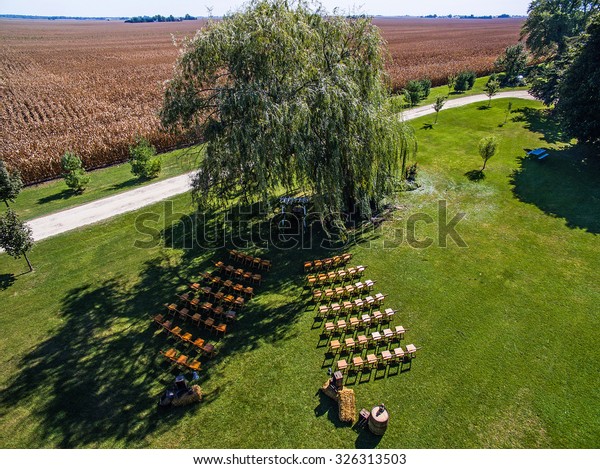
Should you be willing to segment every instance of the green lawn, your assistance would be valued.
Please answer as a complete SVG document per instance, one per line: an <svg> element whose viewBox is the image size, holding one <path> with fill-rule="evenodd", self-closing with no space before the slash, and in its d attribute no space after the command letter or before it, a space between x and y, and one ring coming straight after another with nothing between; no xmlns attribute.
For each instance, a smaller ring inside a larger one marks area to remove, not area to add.
<svg viewBox="0 0 600 469"><path fill-rule="evenodd" d="M193 170L197 160L202 154L202 147L193 147L171 151L161 155L162 163L162 170L158 178L147 180L140 180L132 174L129 163L116 165L90 172L90 183L83 194L74 194L66 185L63 179L55 180L25 188L12 205L22 219L27 220L122 192L150 183L178 175Z"/></svg>
<svg viewBox="0 0 600 469"><path fill-rule="evenodd" d="M164 232L158 245L144 249L132 247L135 238L148 239L134 230L137 215L148 211L166 218L167 226L191 211L189 195L175 197L173 209L164 214L164 203L38 243L31 255L36 272L24 275L25 263L0 255L0 298L5 332L0 342L0 439L2 447L199 447L204 448L307 447L342 448L467 447L596 447L600 437L598 413L600 356L597 345L599 286L598 232L599 164L588 157L588 149L564 145L556 128L540 112L538 103L515 100L508 123L502 126L506 101L500 100L489 109L476 105L440 112L439 123L431 128L432 115L413 121L419 141L420 189L399 196L394 220L356 239L353 262L367 265L366 277L377 281L375 290L388 294L386 305L400 309L394 322L409 328L405 342L424 347L407 371L383 377L383 371L354 385L358 409L384 402L392 415L389 430L380 440L339 423L335 405L317 392L331 363L320 340L322 325L315 322L302 288L301 261L325 255L324 249L270 249L274 269L231 333L218 343L218 356L204 364L201 385L208 395L204 403L190 408L158 410L156 397L173 378L158 356L158 350L173 344L148 321L178 290L215 259L224 258L222 250L198 247L182 250L190 223L181 223ZM450 218L459 211L467 215L456 227L468 247L440 247L436 224L417 223L417 239L432 238L435 245L425 249L411 247L399 236L411 214L424 213L437 218L438 200L446 200ZM500 152L489 161L484 180L470 181L465 174L482 166L476 149L479 138L492 133L501 139ZM525 159L525 150L540 146L553 148L547 162ZM215 213L204 224L215 228ZM186 326L195 335L205 333Z"/></svg>

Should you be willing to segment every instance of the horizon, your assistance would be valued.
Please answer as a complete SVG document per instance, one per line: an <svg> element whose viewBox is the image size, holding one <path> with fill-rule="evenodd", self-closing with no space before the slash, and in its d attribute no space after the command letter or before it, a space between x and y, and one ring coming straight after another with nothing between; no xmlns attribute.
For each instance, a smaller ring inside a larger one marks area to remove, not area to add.
<svg viewBox="0 0 600 469"><path fill-rule="evenodd" d="M222 16L240 9L246 2L239 0L204 1L184 0L167 1L163 0L127 0L123 1L107 0L101 4L90 4L73 0L61 0L50 2L42 0L5 0L0 7L0 15L83 18L128 18L138 16L153 16L157 15L182 17L188 14L195 17ZM446 16L497 16L505 14L513 16L526 16L530 0L509 0L500 3L488 1L462 0L425 0L416 5L411 2L386 0L372 0L363 4L350 0L324 0L320 3L329 12L334 12L337 8L341 14L366 14L371 16L402 17L408 16L419 17L431 15Z"/></svg>

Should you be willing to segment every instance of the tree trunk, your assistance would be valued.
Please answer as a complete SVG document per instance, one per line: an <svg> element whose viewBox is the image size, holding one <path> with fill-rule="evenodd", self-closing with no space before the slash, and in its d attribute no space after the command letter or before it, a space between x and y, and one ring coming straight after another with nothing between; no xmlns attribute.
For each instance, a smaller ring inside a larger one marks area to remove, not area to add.
<svg viewBox="0 0 600 469"><path fill-rule="evenodd" d="M435 122L434 120L434 125L436 124L438 119L439 111L436 111Z"/></svg>
<svg viewBox="0 0 600 469"><path fill-rule="evenodd" d="M31 272L34 270L32 265L28 257L26 252L23 252L23 254L26 260L30 270L28 271Z"/></svg>
<svg viewBox="0 0 600 469"><path fill-rule="evenodd" d="M487 160L484 160L484 163L482 168L481 171L482 172L484 171L486 166Z"/></svg>
<svg viewBox="0 0 600 469"><path fill-rule="evenodd" d="M7 208L10 208L7 200L4 200L5 203Z"/></svg>

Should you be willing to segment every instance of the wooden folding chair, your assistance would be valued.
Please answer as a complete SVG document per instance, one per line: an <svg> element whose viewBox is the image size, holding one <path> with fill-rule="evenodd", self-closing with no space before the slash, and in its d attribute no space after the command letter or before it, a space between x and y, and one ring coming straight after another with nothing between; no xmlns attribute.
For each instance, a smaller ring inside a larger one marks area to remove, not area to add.
<svg viewBox="0 0 600 469"><path fill-rule="evenodd" d="M189 359L185 364L185 365L189 370L194 371L199 371L201 367L201 362L200 362L196 359Z"/></svg>
<svg viewBox="0 0 600 469"><path fill-rule="evenodd" d="M227 330L227 325L223 323L220 323L220 324L212 326L212 330L218 335L221 334L224 336Z"/></svg>
<svg viewBox="0 0 600 469"><path fill-rule="evenodd" d="M366 347L368 344L368 339L366 335L361 335L358 335L356 339L359 346L362 347Z"/></svg>
<svg viewBox="0 0 600 469"><path fill-rule="evenodd" d="M335 353L341 348L341 344L339 340L335 339L336 340L332 340L329 344L329 349L330 351Z"/></svg>
<svg viewBox="0 0 600 469"><path fill-rule="evenodd" d="M271 261L262 259L260 265L262 270L270 271L272 266L272 265Z"/></svg>
<svg viewBox="0 0 600 469"><path fill-rule="evenodd" d="M337 361L337 370L344 372L348 367L348 363L345 361L347 360L341 360Z"/></svg>
<svg viewBox="0 0 600 469"><path fill-rule="evenodd" d="M253 283L256 283L260 285L262 281L262 276L259 274L254 274L253 273L252 278Z"/></svg>
<svg viewBox="0 0 600 469"><path fill-rule="evenodd" d="M158 314L154 316L153 320L158 326L162 326L164 321L164 317L163 314Z"/></svg>
<svg viewBox="0 0 600 469"><path fill-rule="evenodd" d="M304 264L304 271L307 272L313 269L313 265L312 261L305 261Z"/></svg>
<svg viewBox="0 0 600 469"><path fill-rule="evenodd" d="M209 343L205 343L201 348L202 353L209 356L209 357L213 357L216 353L216 351L214 345Z"/></svg>

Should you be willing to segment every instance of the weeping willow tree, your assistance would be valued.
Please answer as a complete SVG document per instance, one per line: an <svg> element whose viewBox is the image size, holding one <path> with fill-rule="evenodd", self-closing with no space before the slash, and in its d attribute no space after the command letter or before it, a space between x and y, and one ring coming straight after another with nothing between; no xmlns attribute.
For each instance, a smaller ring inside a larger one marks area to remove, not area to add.
<svg viewBox="0 0 600 469"><path fill-rule="evenodd" d="M367 216L395 189L404 176L408 158L416 152L416 143L411 128L387 108L389 93L384 68L384 44L379 32L369 18L328 15L319 7L312 8L306 3L277 0L249 2L245 8L218 21L211 21L192 38L185 41L171 80L167 82L161 116L163 126L173 132L192 132L206 142L206 154L193 181L193 195L201 207L228 200L241 190L248 200L265 200L277 191L301 189L313 195L316 210L324 217L346 212Z"/></svg>

